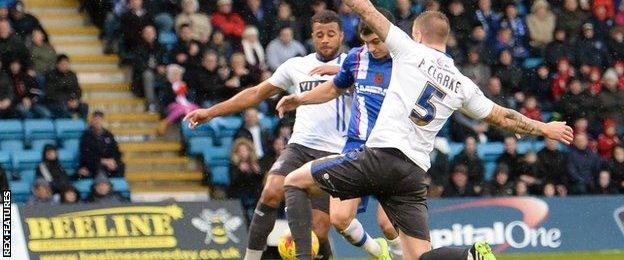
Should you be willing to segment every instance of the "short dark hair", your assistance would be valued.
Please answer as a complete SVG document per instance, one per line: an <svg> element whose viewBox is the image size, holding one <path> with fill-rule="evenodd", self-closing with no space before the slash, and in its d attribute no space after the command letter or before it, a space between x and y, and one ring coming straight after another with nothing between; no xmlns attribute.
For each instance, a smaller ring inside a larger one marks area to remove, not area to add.
<svg viewBox="0 0 624 260"><path fill-rule="evenodd" d="M341 31L342 29L342 21L340 17L336 12L329 10L324 10L312 16L311 20L311 24L318 23L324 24L333 23L337 23Z"/></svg>
<svg viewBox="0 0 624 260"><path fill-rule="evenodd" d="M102 117L102 118L104 117L104 113L102 111L98 110L97 110L92 113L92 117Z"/></svg>
<svg viewBox="0 0 624 260"><path fill-rule="evenodd" d="M70 60L68 56L65 54L61 54L57 56L56 63L60 63L60 62L65 60L69 61Z"/></svg>
<svg viewBox="0 0 624 260"><path fill-rule="evenodd" d="M358 33L362 35L369 35L375 32L371 29L369 25L364 22L365 21L360 20L360 21L357 28ZM396 20L394 16L391 12L384 8L377 8L378 11L387 19L392 23L394 24Z"/></svg>

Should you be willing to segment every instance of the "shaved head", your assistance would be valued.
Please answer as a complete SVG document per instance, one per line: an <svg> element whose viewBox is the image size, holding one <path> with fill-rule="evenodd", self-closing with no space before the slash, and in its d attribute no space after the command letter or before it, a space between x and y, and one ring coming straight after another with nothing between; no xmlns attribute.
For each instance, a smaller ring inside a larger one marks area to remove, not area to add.
<svg viewBox="0 0 624 260"><path fill-rule="evenodd" d="M412 33L412 37L417 41L419 41L425 44L441 45L445 45L449 36L450 32L450 27L448 19L443 13L436 11L426 11L419 15L414 21Z"/></svg>

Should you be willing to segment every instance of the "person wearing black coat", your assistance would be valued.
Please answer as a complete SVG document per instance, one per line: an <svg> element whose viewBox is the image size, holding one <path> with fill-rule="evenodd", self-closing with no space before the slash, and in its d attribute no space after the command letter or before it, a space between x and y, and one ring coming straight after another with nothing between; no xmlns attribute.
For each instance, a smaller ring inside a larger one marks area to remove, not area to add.
<svg viewBox="0 0 624 260"><path fill-rule="evenodd" d="M84 133L80 139L80 158L79 169L77 173L78 178L92 177L101 171L111 177L124 177L125 166L121 159L122 155L113 134L103 127L104 114L99 111L93 112L91 126Z"/></svg>
<svg viewBox="0 0 624 260"><path fill-rule="evenodd" d="M549 69L546 64L542 64L536 68L526 73L524 77L526 84L522 84L522 91L525 95L532 96L536 97L537 100L541 109L547 111L551 111L553 107L551 100L551 80L549 76Z"/></svg>
<svg viewBox="0 0 624 260"><path fill-rule="evenodd" d="M567 155L563 152L558 150L557 147L558 142L551 139L545 139L545 147L537 153L537 178L541 180L542 183L553 183L558 190L567 185Z"/></svg>
<svg viewBox="0 0 624 260"><path fill-rule="evenodd" d="M578 79L572 79L568 85L568 91L562 95L560 102L557 105L557 111L561 113L563 117L563 121L570 122L574 122L580 118L587 118L590 122L597 118L595 112L599 108L597 107L600 103L598 98L590 94L588 90L583 90L583 87L581 83Z"/></svg>
<svg viewBox="0 0 624 260"><path fill-rule="evenodd" d="M43 93L39 87L38 83L35 78L31 76L23 70L19 60L15 59L8 64L8 68L11 87L14 93L14 99L12 103L16 106L16 109L22 118L51 118L51 113L41 102Z"/></svg>
<svg viewBox="0 0 624 260"><path fill-rule="evenodd" d="M620 146L614 147L612 159L607 162L607 168L611 174L612 181L617 186L621 193L624 193L624 147Z"/></svg>
<svg viewBox="0 0 624 260"><path fill-rule="evenodd" d="M18 35L12 32L11 26L9 20L0 18L0 59L3 64L8 64L8 61L14 58L18 58L25 69L26 68L30 68L32 63L29 51Z"/></svg>
<svg viewBox="0 0 624 260"><path fill-rule="evenodd" d="M484 168L482 160L478 156L476 148L476 140L472 137L468 137L465 141L465 146L464 150L453 158L451 165L452 169L454 169L459 165L464 165L467 169L468 178L470 183L476 185L482 185L484 178Z"/></svg>
<svg viewBox="0 0 624 260"><path fill-rule="evenodd" d="M17 1L10 10L12 26L13 26L15 32L23 38L32 33L35 28L42 28L40 21L34 16L30 14L25 12L24 5L22 1Z"/></svg>
<svg viewBox="0 0 624 260"><path fill-rule="evenodd" d="M503 164L499 164L495 170L493 179L487 182L484 186L483 195L488 196L512 196L514 192L514 184L509 179L508 169L507 165Z"/></svg>
<svg viewBox="0 0 624 260"><path fill-rule="evenodd" d="M142 40L139 47L134 51L132 56L133 60L132 71L133 75L132 82L132 86L133 92L139 96L144 96L146 101L149 112L154 112L158 111L158 97L156 89L158 85L167 83L165 74L167 59L165 50L156 39L156 29L151 24L142 29Z"/></svg>
<svg viewBox="0 0 624 260"><path fill-rule="evenodd" d="M86 202L93 203L121 203L129 201L119 193L113 190L112 184L108 178L105 173L101 173L96 176L93 184L91 188L91 192L86 199Z"/></svg>
<svg viewBox="0 0 624 260"><path fill-rule="evenodd" d="M218 66L218 55L213 51L207 51L202 58L202 67L197 71L192 72L188 75L189 79L188 83L190 88L194 93L194 102L201 105L203 107L208 107L220 101L217 95L217 90L224 88L224 81L225 74L222 67Z"/></svg>
<svg viewBox="0 0 624 260"><path fill-rule="evenodd" d="M123 41L124 51L130 53L134 51L139 45L141 41L141 32L145 26L153 24L154 20L153 15L148 9L143 8L143 1L135 0L129 0L128 5L129 9L121 16L121 28L123 36Z"/></svg>
<svg viewBox="0 0 624 260"><path fill-rule="evenodd" d="M605 42L601 39L595 36L594 31L593 25L589 23L585 23L583 26L583 34L576 47L577 59L579 65L587 65L591 66L602 67L609 63L608 51Z"/></svg>
<svg viewBox="0 0 624 260"><path fill-rule="evenodd" d="M198 41L192 39L193 33L191 28L189 24L183 24L178 28L179 35L179 39L171 52L170 62L179 64L183 66L186 70L185 74L192 73L197 70L201 67L201 62L202 56L206 48L207 47Z"/></svg>
<svg viewBox="0 0 624 260"><path fill-rule="evenodd" d="M46 180L50 185L53 191L57 193L66 188L72 185L69 177L64 169L59 162L57 150L56 145L48 144L44 146L42 157L42 161L36 169L36 174L37 178L42 178Z"/></svg>
<svg viewBox="0 0 624 260"><path fill-rule="evenodd" d="M624 30L621 29L623 28L615 28L611 33L611 37L606 41L609 56L611 57L612 61L617 61L624 60Z"/></svg>
<svg viewBox="0 0 624 260"><path fill-rule="evenodd" d="M453 171L451 174L451 178L449 183L444 189L441 196L446 198L447 197L470 197L479 196L475 189L475 186L468 179L466 166L460 164L455 166Z"/></svg>
<svg viewBox="0 0 624 260"><path fill-rule="evenodd" d="M496 160L496 164L504 164L508 166L509 179L512 181L516 181L516 179L520 174L520 166L523 155L517 152L517 143L516 138L511 136L507 136L504 140L504 151Z"/></svg>
<svg viewBox="0 0 624 260"><path fill-rule="evenodd" d="M6 119L15 117L15 113L13 101L15 97L15 94L8 75L2 70L0 70L0 119Z"/></svg>
<svg viewBox="0 0 624 260"><path fill-rule="evenodd" d="M564 29L559 28L555 30L554 35L554 40L547 45L545 49L544 56L546 63L551 69L555 69L559 60L564 57L567 57L572 64L576 64L575 55L575 49L573 45L569 43L567 35Z"/></svg>
<svg viewBox="0 0 624 260"><path fill-rule="evenodd" d="M70 70L70 64L69 57L63 54L62 54L57 57L56 68L46 74L45 84L46 100L47 105L52 111L53 115L57 118L75 118L79 117L84 119L87 115L87 105L80 102L82 92L77 79L76 73Z"/></svg>
<svg viewBox="0 0 624 260"><path fill-rule="evenodd" d="M258 29L259 33L259 39L263 46L266 46L273 37L271 27L275 20L275 16L272 10L261 7L261 0L255 0L253 1L247 1L245 6L240 13L241 17L245 20L247 26L254 26Z"/></svg>

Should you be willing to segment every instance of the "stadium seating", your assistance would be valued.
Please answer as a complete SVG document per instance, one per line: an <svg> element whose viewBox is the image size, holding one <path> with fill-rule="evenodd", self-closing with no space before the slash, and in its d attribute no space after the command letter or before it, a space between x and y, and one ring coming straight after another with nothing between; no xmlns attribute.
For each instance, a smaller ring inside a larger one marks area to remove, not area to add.
<svg viewBox="0 0 624 260"><path fill-rule="evenodd" d="M19 172L20 180L25 182L26 183L33 183L35 179L36 171L37 170L34 169L30 170L24 170Z"/></svg>
<svg viewBox="0 0 624 260"><path fill-rule="evenodd" d="M68 169L75 169L77 166L77 162L76 158L77 154L73 152L75 151L64 149L62 149L58 151L58 158L59 162L63 168Z"/></svg>
<svg viewBox="0 0 624 260"><path fill-rule="evenodd" d="M498 142L491 142L489 143L479 144L477 147L477 152L480 158L487 162L491 162L496 160L503 152L504 151L504 147L502 143Z"/></svg>
<svg viewBox="0 0 624 260"><path fill-rule="evenodd" d="M66 150L73 154L77 156L79 152L80 147L80 143L79 139L65 139L67 140L63 140L62 145L63 150Z"/></svg>
<svg viewBox="0 0 624 260"><path fill-rule="evenodd" d="M40 151L35 151L30 150L26 151L15 151L11 153L13 170L17 171L28 170L34 169L38 165L42 158L42 155Z"/></svg>
<svg viewBox="0 0 624 260"><path fill-rule="evenodd" d="M57 119L55 122L56 130L56 134L57 138L62 139L80 138L87 126L83 120L61 119Z"/></svg>
<svg viewBox="0 0 624 260"><path fill-rule="evenodd" d="M11 160L10 155L8 151L0 150L0 165L8 172L12 170L13 169Z"/></svg>
<svg viewBox="0 0 624 260"><path fill-rule="evenodd" d="M234 136L238 130L241 126L243 122L242 118L237 116L226 116L222 117L218 117L209 122L216 131L217 137Z"/></svg>
<svg viewBox="0 0 624 260"><path fill-rule="evenodd" d="M190 155L195 156L202 155L204 150L209 150L213 149L214 145L213 143L213 139L209 137L191 137L188 142L187 149L187 153Z"/></svg>
<svg viewBox="0 0 624 260"><path fill-rule="evenodd" d="M9 151L19 151L24 150L25 146L24 147L24 142L21 140L5 140L0 142L0 150Z"/></svg>
<svg viewBox="0 0 624 260"><path fill-rule="evenodd" d="M24 137L24 128L22 122L19 120L0 120L0 140L7 140L11 139L18 140L22 140Z"/></svg>
<svg viewBox="0 0 624 260"><path fill-rule="evenodd" d="M31 150L33 151L37 151L40 153L42 152L45 146L46 145L50 144L53 145L57 145L56 140L52 139L39 139L37 140L33 140L31 144Z"/></svg>
<svg viewBox="0 0 624 260"><path fill-rule="evenodd" d="M211 180L213 185L222 186L229 186L230 182L229 167L228 165L220 165L218 166L214 166L210 167L211 171Z"/></svg>
<svg viewBox="0 0 624 260"><path fill-rule="evenodd" d="M24 134L26 140L41 139L55 139L56 137L55 129L53 121L45 119L25 119L24 122Z"/></svg>

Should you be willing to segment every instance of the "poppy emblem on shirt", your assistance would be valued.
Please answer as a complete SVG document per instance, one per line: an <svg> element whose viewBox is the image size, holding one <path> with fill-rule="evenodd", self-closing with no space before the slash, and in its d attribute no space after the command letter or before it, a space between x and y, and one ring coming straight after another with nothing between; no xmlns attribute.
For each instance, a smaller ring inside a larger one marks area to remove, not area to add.
<svg viewBox="0 0 624 260"><path fill-rule="evenodd" d="M379 86L380 85L383 83L384 77L382 73L376 73L375 76L374 81L375 85Z"/></svg>

